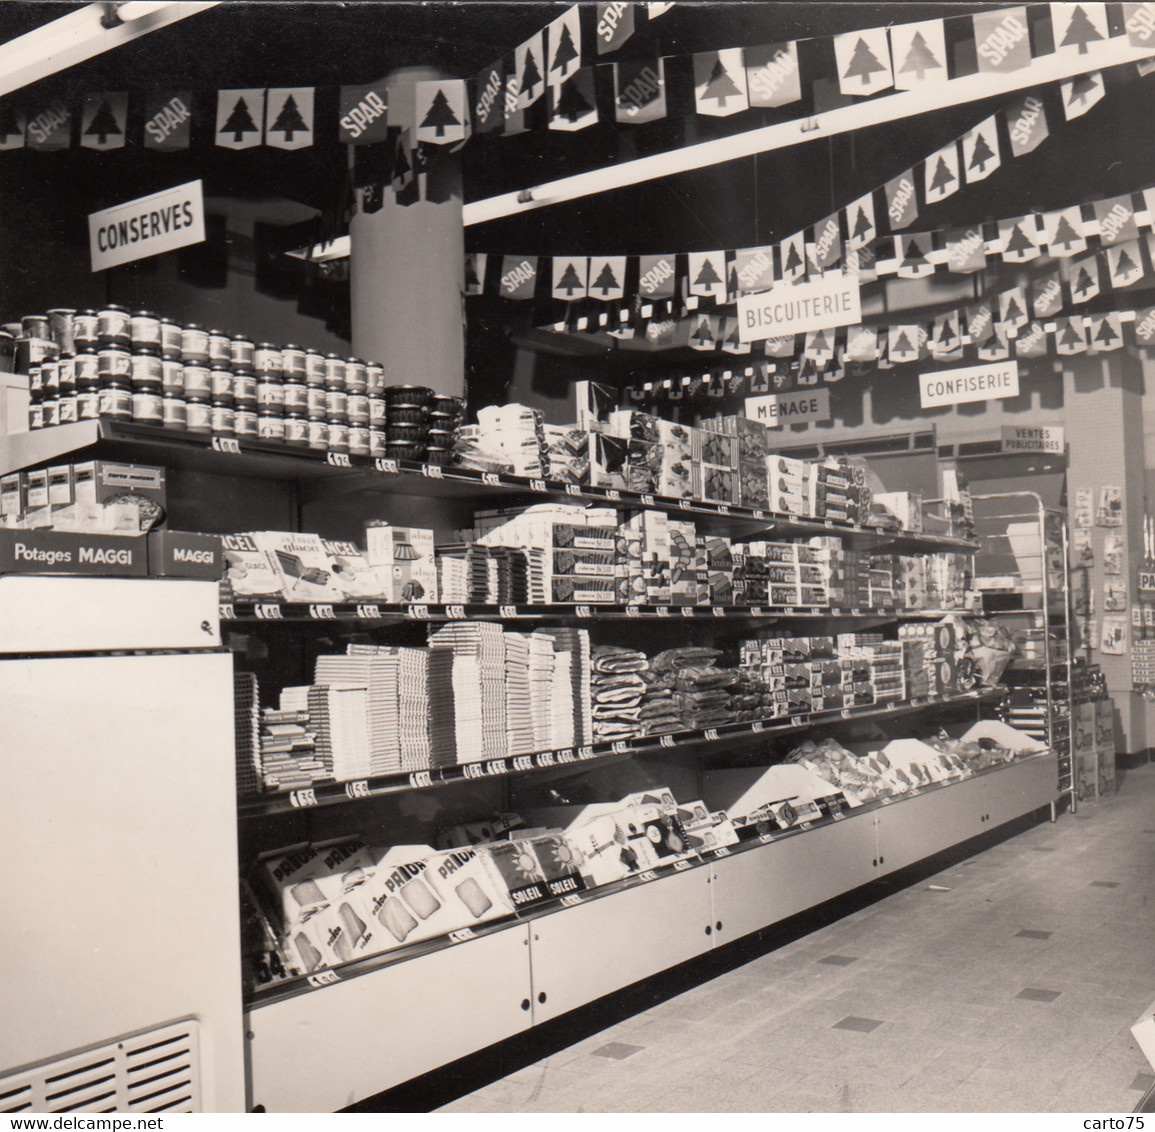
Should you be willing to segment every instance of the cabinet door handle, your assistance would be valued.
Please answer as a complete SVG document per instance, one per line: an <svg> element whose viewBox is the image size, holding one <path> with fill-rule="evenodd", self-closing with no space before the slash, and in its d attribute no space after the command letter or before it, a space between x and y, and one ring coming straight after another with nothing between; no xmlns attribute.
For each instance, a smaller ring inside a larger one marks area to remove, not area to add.
<svg viewBox="0 0 1155 1132"><path fill-rule="evenodd" d="M539 1003L544 1004L547 1000L547 994L544 992L540 992L537 997Z"/></svg>
<svg viewBox="0 0 1155 1132"><path fill-rule="evenodd" d="M524 998L521 1003L521 1009L528 1012L531 1007L531 1002L529 998Z"/></svg>

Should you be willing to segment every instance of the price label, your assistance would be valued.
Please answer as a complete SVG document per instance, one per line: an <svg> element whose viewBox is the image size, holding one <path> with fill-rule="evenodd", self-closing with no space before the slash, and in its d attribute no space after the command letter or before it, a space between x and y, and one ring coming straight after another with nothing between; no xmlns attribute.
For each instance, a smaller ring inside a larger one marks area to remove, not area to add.
<svg viewBox="0 0 1155 1132"><path fill-rule="evenodd" d="M674 867L676 871L684 871L692 867L690 860L681 859L681 860L676 861Z"/></svg>
<svg viewBox="0 0 1155 1132"><path fill-rule="evenodd" d="M453 620L461 620L465 618L465 611L463 606L459 604L445 606L445 614L448 619Z"/></svg>
<svg viewBox="0 0 1155 1132"><path fill-rule="evenodd" d="M283 619L283 612L281 606L275 603L262 603L255 606L255 611L257 618L265 620L279 620Z"/></svg>
<svg viewBox="0 0 1155 1132"><path fill-rule="evenodd" d="M835 810L837 811L832 811L831 816L835 821L841 820L845 818L845 813L840 810Z"/></svg>
<svg viewBox="0 0 1155 1132"><path fill-rule="evenodd" d="M684 510L688 511L692 509L690 500L685 499L680 499L678 505L680 510Z"/></svg>
<svg viewBox="0 0 1155 1132"><path fill-rule="evenodd" d="M513 760L513 767L514 771L528 771L533 769L534 765L532 757L528 755L515 757Z"/></svg>
<svg viewBox="0 0 1155 1132"><path fill-rule="evenodd" d="M723 504L718 504L717 509L718 513L722 515L729 515L731 512L729 505Z"/></svg>
<svg viewBox="0 0 1155 1132"><path fill-rule="evenodd" d="M396 475L400 472L398 461L394 459L379 458L374 461L375 467L379 472Z"/></svg>
<svg viewBox="0 0 1155 1132"><path fill-rule="evenodd" d="M790 726L800 726L804 724L804 718L801 716L791 716L790 719Z"/></svg>
<svg viewBox="0 0 1155 1132"><path fill-rule="evenodd" d="M719 618L723 618L727 615L723 608L716 606L712 608L712 613L714 617Z"/></svg>
<svg viewBox="0 0 1155 1132"><path fill-rule="evenodd" d="M327 970L308 976L308 984L312 987L317 988L332 984L339 981L339 977L335 971Z"/></svg>
<svg viewBox="0 0 1155 1132"><path fill-rule="evenodd" d="M465 763L463 769L465 779L477 779L482 778L486 775L483 766L478 763Z"/></svg>
<svg viewBox="0 0 1155 1132"><path fill-rule="evenodd" d="M704 733L705 739L709 741L714 741L718 740L719 736L717 729L713 728L707 728Z"/></svg>
<svg viewBox="0 0 1155 1132"><path fill-rule="evenodd" d="M367 780L357 780L345 784L345 792L348 797L352 799L368 797L370 792Z"/></svg>
<svg viewBox="0 0 1155 1132"><path fill-rule="evenodd" d="M655 497L651 494L647 493L643 493L640 498L641 504L647 507L653 507L655 504Z"/></svg>
<svg viewBox="0 0 1155 1132"><path fill-rule="evenodd" d="M411 772L409 776L409 783L412 788L421 788L430 787L432 784L431 772L426 770Z"/></svg>
<svg viewBox="0 0 1155 1132"><path fill-rule="evenodd" d="M577 757L582 760L594 758L592 746L586 745L584 746L580 746L577 751Z"/></svg>
<svg viewBox="0 0 1155 1132"><path fill-rule="evenodd" d="M516 618L517 614L516 607L511 605L503 605L499 607L499 616L504 619Z"/></svg>
<svg viewBox="0 0 1155 1132"><path fill-rule="evenodd" d="M429 614L428 606L424 604L412 604L406 607L406 616L412 619L429 619Z"/></svg>
<svg viewBox="0 0 1155 1132"><path fill-rule="evenodd" d="M356 609L356 614L358 618L375 620L381 618L381 612L379 606L375 604L359 604Z"/></svg>
<svg viewBox="0 0 1155 1132"><path fill-rule="evenodd" d="M761 734L764 730L764 724L756 721L752 723L751 728L754 734Z"/></svg>
<svg viewBox="0 0 1155 1132"><path fill-rule="evenodd" d="M862 616L862 609L850 609L850 615L854 617L858 617Z"/></svg>
<svg viewBox="0 0 1155 1132"><path fill-rule="evenodd" d="M621 500L620 490L611 488L606 490L606 497L607 501L620 502Z"/></svg>
<svg viewBox="0 0 1155 1132"><path fill-rule="evenodd" d="M835 525L834 521L830 519L824 519L823 524L825 528L830 529L834 529Z"/></svg>
<svg viewBox="0 0 1155 1132"><path fill-rule="evenodd" d="M566 494L570 496L579 497L583 494L580 485L574 484L566 484Z"/></svg>
<svg viewBox="0 0 1155 1132"><path fill-rule="evenodd" d="M804 821L799 824L798 828L805 830L808 830L812 828L813 823L809 821Z"/></svg>
<svg viewBox="0 0 1155 1132"><path fill-rule="evenodd" d="M218 614L220 620L232 620L236 618L235 608L232 603L228 603L219 605Z"/></svg>
<svg viewBox="0 0 1155 1132"><path fill-rule="evenodd" d="M576 617L581 618L587 618L591 617L591 608L587 605L577 605L575 608Z"/></svg>
<svg viewBox="0 0 1155 1132"><path fill-rule="evenodd" d="M218 452L234 454L240 454L241 450L238 441L234 438L214 436L211 442L212 449Z"/></svg>
<svg viewBox="0 0 1155 1132"><path fill-rule="evenodd" d="M753 513L753 517L757 520L766 520L766 514L764 510L759 509L755 509Z"/></svg>
<svg viewBox="0 0 1155 1132"><path fill-rule="evenodd" d="M715 857L723 857L731 855L728 847L724 846L719 846L714 852Z"/></svg>
<svg viewBox="0 0 1155 1132"><path fill-rule="evenodd" d="M768 832L760 835L758 840L762 844L767 844L775 840L774 834Z"/></svg>
<svg viewBox="0 0 1155 1132"><path fill-rule="evenodd" d="M537 765L541 767L549 767L555 765L555 756L553 751L542 751L537 756Z"/></svg>
<svg viewBox="0 0 1155 1132"><path fill-rule="evenodd" d="M847 719L851 718L852 714L851 710L847 708L842 708L840 714L843 719Z"/></svg>
<svg viewBox="0 0 1155 1132"><path fill-rule="evenodd" d="M545 481L541 479L533 479L530 483L530 488L533 492L540 493L545 493L547 489Z"/></svg>
<svg viewBox="0 0 1155 1132"><path fill-rule="evenodd" d="M290 804L296 808L306 808L316 806L318 802L314 791L311 787L297 790L291 792L289 796Z"/></svg>
<svg viewBox="0 0 1155 1132"><path fill-rule="evenodd" d="M560 749L555 752L558 763L571 763L575 761L575 754L572 748Z"/></svg>
<svg viewBox="0 0 1155 1132"><path fill-rule="evenodd" d="M674 747L675 743L673 736L669 734L662 734L659 741L661 747L666 748L670 748Z"/></svg>
<svg viewBox="0 0 1155 1132"><path fill-rule="evenodd" d="M626 753L629 748L626 740L614 740L612 746L612 751L615 753Z"/></svg>
<svg viewBox="0 0 1155 1132"><path fill-rule="evenodd" d="M763 611L762 607L758 606L752 606L751 609L751 614L756 617L760 617L763 615Z"/></svg>
<svg viewBox="0 0 1155 1132"><path fill-rule="evenodd" d="M797 608L788 606L783 608L783 613L788 616L795 615L797 612Z"/></svg>
<svg viewBox="0 0 1155 1132"><path fill-rule="evenodd" d="M352 466L350 456L346 453L328 452L326 458L327 462L330 466L348 468Z"/></svg>
<svg viewBox="0 0 1155 1132"><path fill-rule="evenodd" d="M568 894L561 899L562 906L567 907L572 907L582 902L582 898L580 894Z"/></svg>
<svg viewBox="0 0 1155 1132"><path fill-rule="evenodd" d="M694 609L690 607L680 607L680 615L684 618L692 619L697 615Z"/></svg>
<svg viewBox="0 0 1155 1132"><path fill-rule="evenodd" d="M426 464L421 465L421 475L428 478L443 478L442 466L436 464L432 465Z"/></svg>
<svg viewBox="0 0 1155 1132"><path fill-rule="evenodd" d="M669 616L670 610L668 606L657 606L655 609L656 616L660 618L665 618Z"/></svg>
<svg viewBox="0 0 1155 1132"><path fill-rule="evenodd" d="M488 472L483 473L481 478L484 485L496 487L500 486L501 482L499 477L496 473Z"/></svg>
<svg viewBox="0 0 1155 1132"><path fill-rule="evenodd" d="M627 618L639 618L641 614L641 611L639 607L635 605L630 605L626 607L626 614Z"/></svg>
<svg viewBox="0 0 1155 1132"><path fill-rule="evenodd" d="M449 933L449 937L451 941L458 943L475 938L476 933L469 927L457 929Z"/></svg>
<svg viewBox="0 0 1155 1132"><path fill-rule="evenodd" d="M636 880L640 882L647 882L656 879L657 873L652 870L646 870L636 875Z"/></svg>
<svg viewBox="0 0 1155 1132"><path fill-rule="evenodd" d="M487 774L493 776L506 774L510 771L506 759L495 759L487 762L485 766Z"/></svg>
<svg viewBox="0 0 1155 1132"><path fill-rule="evenodd" d="M331 604L309 604L309 615L312 619L323 620L332 620L336 619L336 614L334 608Z"/></svg>

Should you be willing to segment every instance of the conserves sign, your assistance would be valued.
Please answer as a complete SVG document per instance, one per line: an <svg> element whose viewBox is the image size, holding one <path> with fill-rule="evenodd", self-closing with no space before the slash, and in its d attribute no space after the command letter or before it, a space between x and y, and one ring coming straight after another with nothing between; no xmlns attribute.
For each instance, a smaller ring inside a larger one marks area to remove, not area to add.
<svg viewBox="0 0 1155 1132"><path fill-rule="evenodd" d="M862 320L859 286L853 277L834 274L808 283L779 285L768 291L739 297L737 304L740 342L753 342L775 337L855 324Z"/></svg>
<svg viewBox="0 0 1155 1132"><path fill-rule="evenodd" d="M1018 368L1016 360L979 366L929 372L919 375L921 408L1013 397L1019 394Z"/></svg>
<svg viewBox="0 0 1155 1132"><path fill-rule="evenodd" d="M205 241L203 183L197 180L96 212L89 216L91 262L93 272Z"/></svg>

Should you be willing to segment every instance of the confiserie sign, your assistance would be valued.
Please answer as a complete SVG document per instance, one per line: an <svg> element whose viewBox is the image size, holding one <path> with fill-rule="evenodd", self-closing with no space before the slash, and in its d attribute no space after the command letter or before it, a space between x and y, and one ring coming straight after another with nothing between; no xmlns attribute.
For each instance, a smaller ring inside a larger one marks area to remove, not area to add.
<svg viewBox="0 0 1155 1132"><path fill-rule="evenodd" d="M96 212L89 216L90 251L93 272L205 241L203 190L203 181L197 180Z"/></svg>
<svg viewBox="0 0 1155 1132"><path fill-rule="evenodd" d="M858 282L852 277L835 273L809 283L781 285L763 293L740 296L737 302L740 342L753 342L780 336L860 323L862 318Z"/></svg>
<svg viewBox="0 0 1155 1132"><path fill-rule="evenodd" d="M1019 394L1018 368L1016 360L999 363L919 374L921 407L926 408L952 404L1014 397Z"/></svg>

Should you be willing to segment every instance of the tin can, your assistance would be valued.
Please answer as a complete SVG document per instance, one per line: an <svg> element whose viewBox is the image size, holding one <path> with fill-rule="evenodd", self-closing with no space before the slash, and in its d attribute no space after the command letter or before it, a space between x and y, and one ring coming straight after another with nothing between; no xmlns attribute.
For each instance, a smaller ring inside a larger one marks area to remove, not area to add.
<svg viewBox="0 0 1155 1132"><path fill-rule="evenodd" d="M285 438L285 422L282 416L259 413L257 425L259 439L277 442L283 442Z"/></svg>
<svg viewBox="0 0 1155 1132"><path fill-rule="evenodd" d="M95 353L85 353L74 356L74 372L77 390L81 391L92 390L98 387L99 381L99 359Z"/></svg>
<svg viewBox="0 0 1155 1132"><path fill-rule="evenodd" d="M100 386L105 386L119 384L127 385L130 380L132 361L132 357L127 350L120 347L103 347L98 354L98 371Z"/></svg>
<svg viewBox="0 0 1155 1132"><path fill-rule="evenodd" d="M59 365L57 361L45 359L39 367L40 377L40 386L45 400L59 396Z"/></svg>
<svg viewBox="0 0 1155 1132"><path fill-rule="evenodd" d="M374 458L381 458L385 457L386 451L386 442L384 430L371 428L369 430L369 442L370 456Z"/></svg>
<svg viewBox="0 0 1155 1132"><path fill-rule="evenodd" d="M195 324L188 324L181 329L181 360L187 365L207 365L209 358L209 336L207 331Z"/></svg>
<svg viewBox="0 0 1155 1132"><path fill-rule="evenodd" d="M323 421L317 421L309 420L308 425L308 445L310 449L323 451L327 449L328 443L328 425Z"/></svg>
<svg viewBox="0 0 1155 1132"><path fill-rule="evenodd" d="M237 438L258 438L258 417L256 411L237 409L235 416L235 430Z"/></svg>
<svg viewBox="0 0 1155 1132"><path fill-rule="evenodd" d="M159 356L161 344L161 325L159 316L151 312L145 311L137 311L132 314L130 320L130 333L131 345L134 352L141 351L154 352Z"/></svg>
<svg viewBox="0 0 1155 1132"><path fill-rule="evenodd" d="M258 411L263 415L267 414L282 415L284 408L284 387L279 378L267 373L258 376L256 384L256 396Z"/></svg>
<svg viewBox="0 0 1155 1132"><path fill-rule="evenodd" d="M59 376L58 381L61 397L72 397L76 391L75 360L73 355L69 354L61 357L57 363Z"/></svg>
<svg viewBox="0 0 1155 1132"><path fill-rule="evenodd" d="M234 400L237 408L257 409L257 378L251 374L233 374L233 386Z"/></svg>
<svg viewBox="0 0 1155 1132"><path fill-rule="evenodd" d="M287 382L283 387L284 410L286 414L306 417L308 414L310 389L302 382Z"/></svg>
<svg viewBox="0 0 1155 1132"><path fill-rule="evenodd" d="M78 408L76 395L65 397L61 397L59 401L59 424L75 423L78 419Z"/></svg>
<svg viewBox="0 0 1155 1132"><path fill-rule="evenodd" d="M305 367L306 385L324 387L325 377L325 359L318 350L306 350L305 355Z"/></svg>
<svg viewBox="0 0 1155 1132"><path fill-rule="evenodd" d="M212 386L211 371L205 366L185 364L183 368L183 387L186 400L208 402L211 398Z"/></svg>
<svg viewBox="0 0 1155 1132"><path fill-rule="evenodd" d="M307 389L307 398L306 415L309 420L324 422L326 418L327 395L324 389L309 385Z"/></svg>
<svg viewBox="0 0 1155 1132"><path fill-rule="evenodd" d="M110 305L100 309L97 318L97 338L100 345L128 347L131 341L130 328L130 317L128 311L118 305Z"/></svg>
<svg viewBox="0 0 1155 1132"><path fill-rule="evenodd" d="M120 387L105 387L99 391L99 412L101 416L115 419L130 420L132 415L133 396L130 390Z"/></svg>
<svg viewBox="0 0 1155 1132"><path fill-rule="evenodd" d="M188 418L188 406L183 397L176 395L166 395L163 397L162 414L163 426L174 430L183 431L187 428Z"/></svg>
<svg viewBox="0 0 1155 1132"><path fill-rule="evenodd" d="M336 354L327 354L324 360L324 381L326 389L332 391L344 391L346 379L346 362Z"/></svg>
<svg viewBox="0 0 1155 1132"><path fill-rule="evenodd" d="M160 352L163 360L180 360L182 354L183 332L179 324L170 319L162 318L160 322Z"/></svg>
<svg viewBox="0 0 1155 1132"><path fill-rule="evenodd" d="M58 396L51 399L45 399L41 405L43 417L43 428L53 427L60 423L59 418L59 408L60 404Z"/></svg>
<svg viewBox="0 0 1155 1132"><path fill-rule="evenodd" d="M283 372L283 362L282 351L271 343L263 342L255 348L253 361L254 369L259 373L267 373L281 376Z"/></svg>
<svg viewBox="0 0 1155 1132"><path fill-rule="evenodd" d="M132 397L132 418L134 422L153 424L163 424L163 396L158 392L133 392Z"/></svg>
<svg viewBox="0 0 1155 1132"><path fill-rule="evenodd" d="M350 426L348 433L348 443L350 456L370 456L369 432L368 427Z"/></svg>
<svg viewBox="0 0 1155 1132"><path fill-rule="evenodd" d="M162 359L162 395L183 398L184 394L184 366L179 360L171 359Z"/></svg>
<svg viewBox="0 0 1155 1132"><path fill-rule="evenodd" d="M302 418L294 417L284 419L284 439L286 444L296 447L308 447L309 422Z"/></svg>
<svg viewBox="0 0 1155 1132"><path fill-rule="evenodd" d="M348 399L346 393L342 390L326 389L326 418L329 424L340 425L348 424Z"/></svg>
<svg viewBox="0 0 1155 1132"><path fill-rule="evenodd" d="M41 430L44 426L44 418L43 405L40 403L34 403L29 405L29 431Z"/></svg>
<svg viewBox="0 0 1155 1132"><path fill-rule="evenodd" d="M384 368L380 365L372 362L366 364L366 393L371 397L382 397L385 386Z"/></svg>
<svg viewBox="0 0 1155 1132"><path fill-rule="evenodd" d="M252 340L242 335L234 335L230 341L230 364L232 369L237 372L251 372L254 368L254 358L255 348Z"/></svg>
<svg viewBox="0 0 1155 1132"><path fill-rule="evenodd" d="M188 432L203 433L210 433L212 422L212 408L207 402L189 402L187 404L187 412L186 427Z"/></svg>
<svg viewBox="0 0 1155 1132"><path fill-rule="evenodd" d="M210 396L213 404L226 404L232 407L234 395L234 375L230 369L223 367L214 367L210 372Z"/></svg>
<svg viewBox="0 0 1155 1132"><path fill-rule="evenodd" d="M162 392L163 384L163 364L158 354L141 353L131 355L131 383L134 392L153 393L159 396Z"/></svg>
<svg viewBox="0 0 1155 1132"><path fill-rule="evenodd" d="M98 392L92 391L77 393L76 401L77 405L77 419L81 421L98 419L99 415L100 396Z"/></svg>
<svg viewBox="0 0 1155 1132"><path fill-rule="evenodd" d="M47 311L50 335L57 343L62 352L75 353L75 336L74 319L77 312L71 308L54 308Z"/></svg>
<svg viewBox="0 0 1155 1132"><path fill-rule="evenodd" d="M235 437L235 410L232 405L214 404L211 410L211 429L214 435L226 437Z"/></svg>
<svg viewBox="0 0 1155 1132"><path fill-rule="evenodd" d="M43 366L38 364L30 369L27 374L28 378L28 386L30 397L37 401L43 400Z"/></svg>
<svg viewBox="0 0 1155 1132"><path fill-rule="evenodd" d="M282 372L286 382L297 377L304 384L306 375L306 351L292 344L284 346L281 350L282 360Z"/></svg>
<svg viewBox="0 0 1155 1132"><path fill-rule="evenodd" d="M54 341L50 339L20 337L15 340L14 355L14 362L15 372L23 374L29 373L32 366L38 365L46 358L56 358L59 353L59 349Z"/></svg>
<svg viewBox="0 0 1155 1132"><path fill-rule="evenodd" d="M231 341L228 335L217 329L211 329L208 333L208 361L210 366L219 366L227 368L231 365Z"/></svg>
<svg viewBox="0 0 1155 1132"><path fill-rule="evenodd" d="M98 324L98 316L96 310L86 309L75 314L72 321L74 350L77 354L84 353L95 353L99 345Z"/></svg>
<svg viewBox="0 0 1155 1132"><path fill-rule="evenodd" d="M21 332L22 336L30 338L54 339L48 317L42 314L24 316L21 320Z"/></svg>
<svg viewBox="0 0 1155 1132"><path fill-rule="evenodd" d="M366 364L362 360L355 358L347 358L345 372L345 389L348 394L365 394L367 390Z"/></svg>
<svg viewBox="0 0 1155 1132"><path fill-rule="evenodd" d="M349 424L367 427L370 421L369 408L369 398L363 394L349 394L347 398L347 413Z"/></svg>
<svg viewBox="0 0 1155 1132"><path fill-rule="evenodd" d="M347 454L349 450L349 430L347 425L330 423L327 427L327 447L330 452Z"/></svg>
<svg viewBox="0 0 1155 1132"><path fill-rule="evenodd" d="M380 429L384 429L387 421L387 412L386 405L382 397L368 396L369 420L370 428Z"/></svg>

